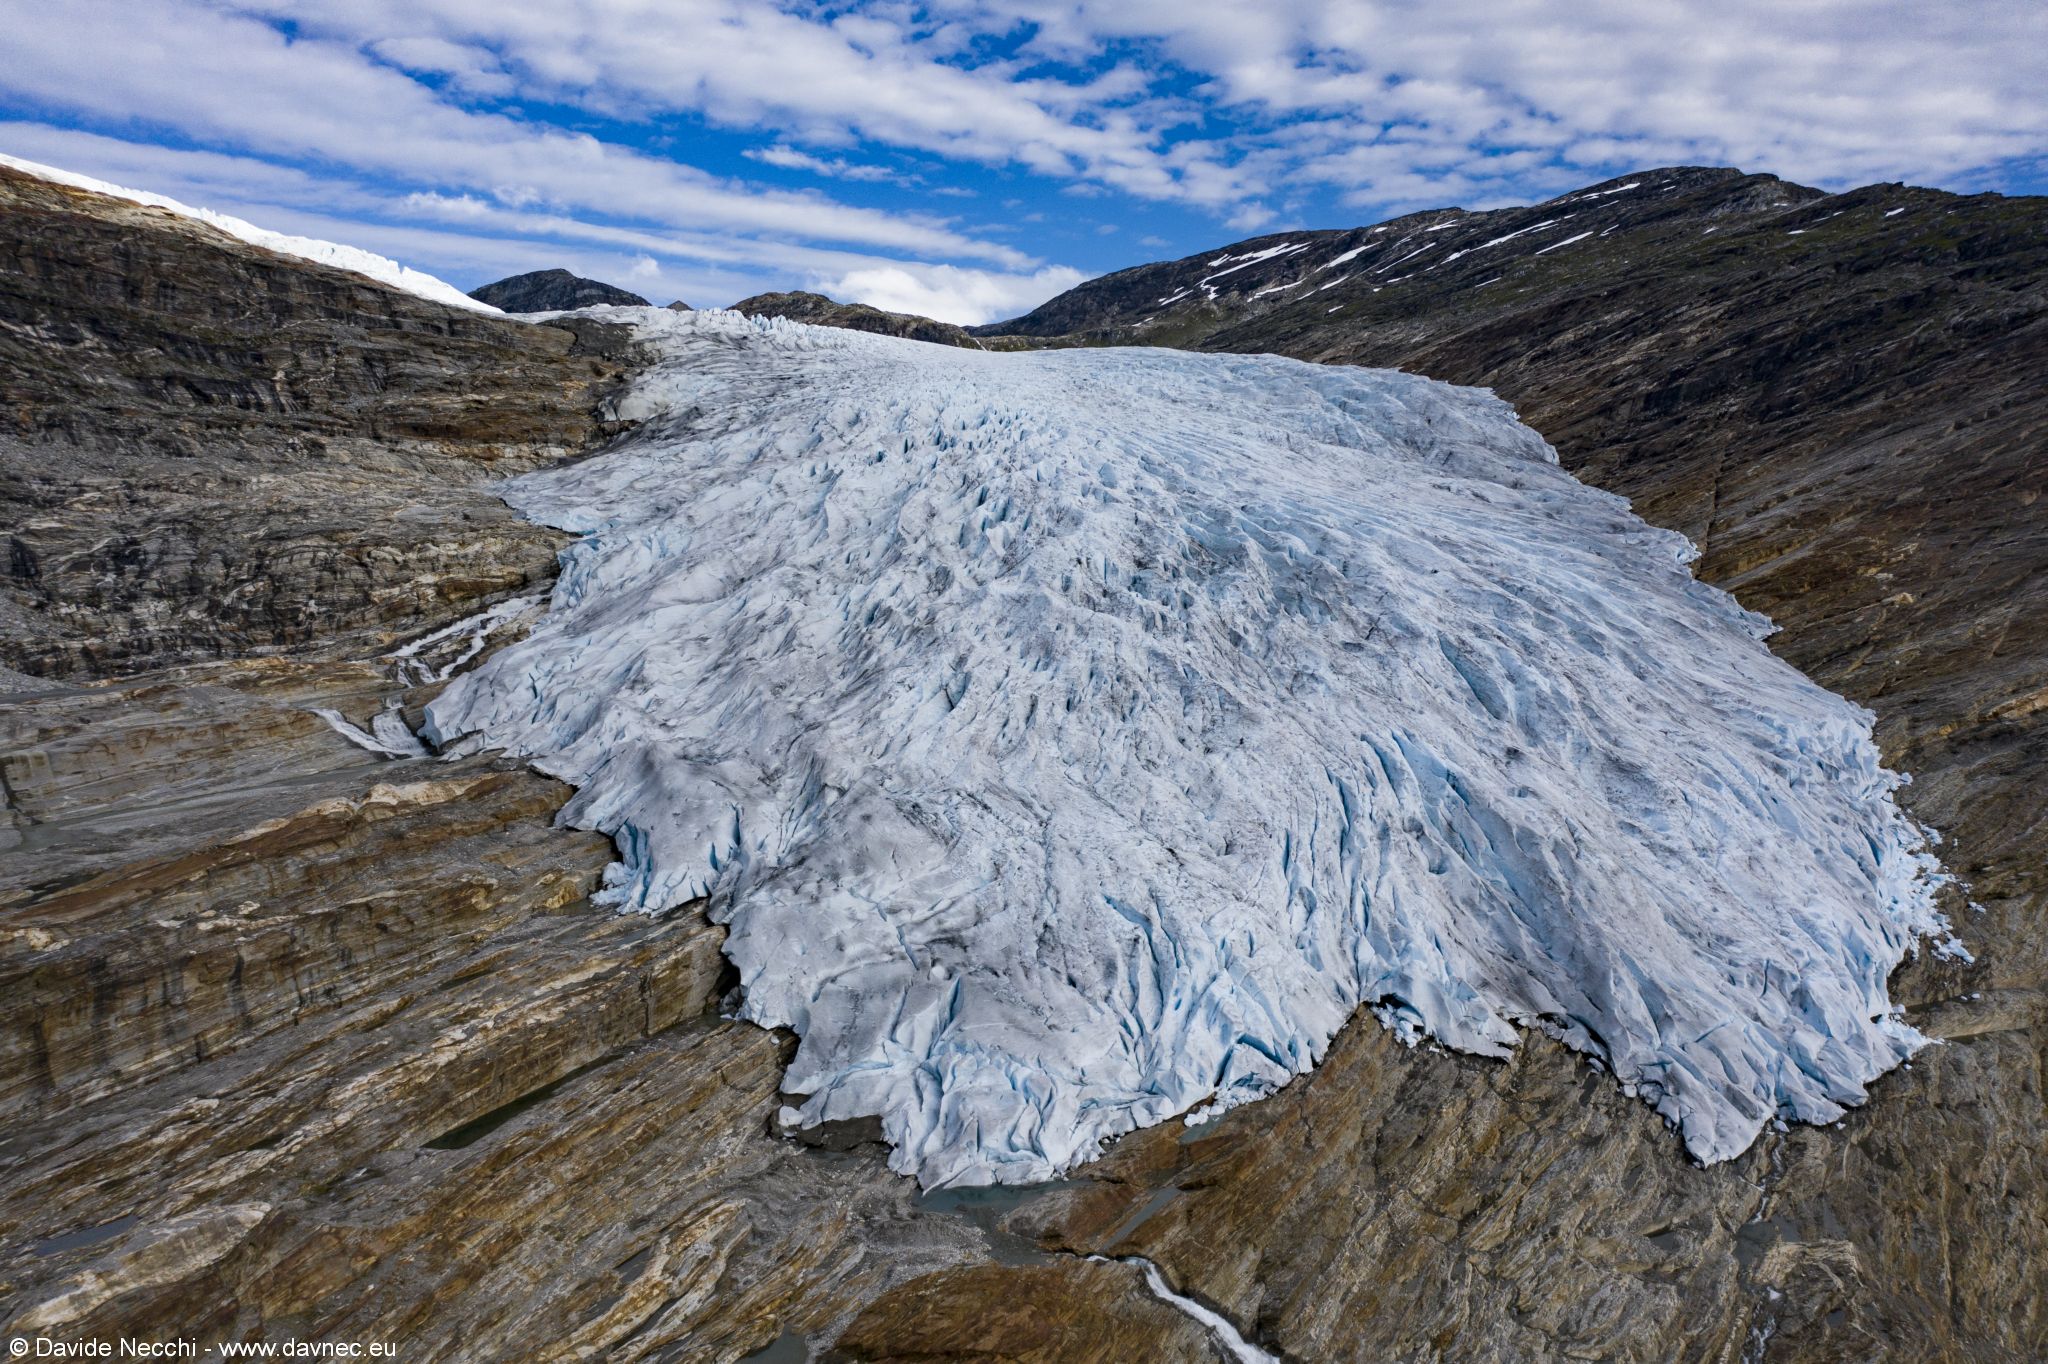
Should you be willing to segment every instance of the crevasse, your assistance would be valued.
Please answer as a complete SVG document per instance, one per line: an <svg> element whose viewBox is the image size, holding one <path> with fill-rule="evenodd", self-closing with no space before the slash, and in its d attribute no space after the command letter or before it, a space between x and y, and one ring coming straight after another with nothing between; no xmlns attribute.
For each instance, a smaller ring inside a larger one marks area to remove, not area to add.
<svg viewBox="0 0 2048 1364"><path fill-rule="evenodd" d="M1919 936L1943 931L1921 833L1896 808L1864 711L1816 686L1762 647L1768 623L1689 575L1689 545L1560 470L1550 449L1490 394L1390 372L1140 349L991 354L735 316L619 309L662 358L627 401L638 434L591 461L518 479L506 494L529 517L579 533L541 626L453 684L429 710L429 737L503 745L578 788L563 818L617 840L607 897L642 912L706 898L744 983L746 1017L802 1036L786 1080L806 1123L879 1114L898 1169L932 1184L1043 1180L1132 1128L1256 1098L1311 1068L1361 1004L1411 1036L1498 1057L1535 1026L1598 1058L1708 1162L1738 1154L1771 1118L1829 1121L1924 1041L1887 1001L1886 977Z"/></svg>

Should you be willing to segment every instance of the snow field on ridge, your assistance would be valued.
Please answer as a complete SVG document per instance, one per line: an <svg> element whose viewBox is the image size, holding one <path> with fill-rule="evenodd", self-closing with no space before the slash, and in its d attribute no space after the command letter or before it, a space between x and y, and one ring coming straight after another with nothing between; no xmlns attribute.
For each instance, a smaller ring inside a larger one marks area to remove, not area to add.
<svg viewBox="0 0 2048 1364"><path fill-rule="evenodd" d="M360 274L385 285L439 303L502 316L501 310L476 300L436 277L360 248L276 232L213 210L195 207L156 193L125 188L84 175L2 154L0 164L43 180L166 210L207 224L243 242L281 254Z"/></svg>
<svg viewBox="0 0 2048 1364"><path fill-rule="evenodd" d="M428 712L429 738L504 746L578 788L562 819L616 839L606 898L651 913L705 898L743 980L746 1018L801 1035L786 1081L805 1124L880 1114L895 1168L929 1184L1042 1181L1138 1126L1256 1099L1312 1067L1360 1004L1411 1039L1501 1057L1531 1025L1597 1057L1708 1162L1737 1155L1772 1118L1829 1121L1926 1040L1896 1015L1885 979L1918 937L1943 931L1921 833L1895 806L1862 709L1817 687L1761 645L1769 624L1688 573L1689 545L1560 470L1550 449L1492 395L1396 373L1141 349L992 354L720 313L598 309L634 323L661 358L625 402L641 429L605 454L508 484L511 503L537 521L580 533L541 624L452 685Z"/></svg>

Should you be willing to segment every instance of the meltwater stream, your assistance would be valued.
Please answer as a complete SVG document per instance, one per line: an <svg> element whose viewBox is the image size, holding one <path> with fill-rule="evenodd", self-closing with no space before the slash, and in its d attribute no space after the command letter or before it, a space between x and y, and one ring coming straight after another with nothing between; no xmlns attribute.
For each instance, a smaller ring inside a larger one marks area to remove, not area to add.
<svg viewBox="0 0 2048 1364"><path fill-rule="evenodd" d="M1688 574L1689 545L1563 472L1544 443L1489 394L1394 373L1141 349L990 354L722 314L618 310L662 356L628 400L637 435L589 462L516 480L506 494L529 517L582 534L534 634L457 680L429 710L428 737L503 745L579 788L563 818L617 840L607 897L650 913L706 897L745 985L745 1016L802 1036L785 1083L805 1124L879 1114L898 1169L932 1184L1044 1181L1129 1129L1256 1098L1310 1068L1361 1004L1406 1036L1499 1057L1533 1026L1597 1057L1708 1162L1738 1154L1771 1119L1830 1120L1924 1041L1887 1001L1886 977L1920 936L1943 932L1922 835L1896 808L1863 710L1811 683L1761 645L1768 623Z"/></svg>

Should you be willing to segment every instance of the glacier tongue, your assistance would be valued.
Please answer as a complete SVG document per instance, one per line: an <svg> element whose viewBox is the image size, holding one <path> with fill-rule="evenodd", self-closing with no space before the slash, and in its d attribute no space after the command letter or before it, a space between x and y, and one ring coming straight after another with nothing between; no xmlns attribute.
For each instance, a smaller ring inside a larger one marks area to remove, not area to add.
<svg viewBox="0 0 2048 1364"><path fill-rule="evenodd" d="M1549 449L1492 395L1395 373L1141 349L989 354L723 314L622 310L663 358L628 401L636 436L595 459L509 484L515 507L581 534L537 631L458 680L429 710L430 738L480 734L578 787L564 819L616 838L608 898L650 912L707 896L744 983L746 1017L802 1035L786 1081L806 1124L879 1113L898 1168L931 1184L1040 1181L1135 1127L1259 1097L1312 1067L1360 1004L1413 1036L1499 1057L1532 1025L1598 1057L1709 1162L1739 1154L1770 1119L1830 1120L1924 1041L1888 1003L1886 977L1918 937L1943 930L1921 833L1895 808L1864 711L1816 686L1762 647L1769 624L1689 575L1689 545L1561 471Z"/></svg>

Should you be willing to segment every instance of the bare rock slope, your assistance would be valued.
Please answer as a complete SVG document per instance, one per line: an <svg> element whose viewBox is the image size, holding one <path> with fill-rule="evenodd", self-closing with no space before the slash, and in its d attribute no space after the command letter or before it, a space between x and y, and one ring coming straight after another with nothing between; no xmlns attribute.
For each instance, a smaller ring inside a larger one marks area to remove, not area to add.
<svg viewBox="0 0 2048 1364"><path fill-rule="evenodd" d="M246 246L191 219L0 170L0 406L0 504L7 508L7 574L0 582L0 664L41 676L96 674L306 645L386 638L452 619L549 578L560 537L521 521L485 488L493 480L558 459L603 433L602 399L621 371L617 327L539 327L438 305L349 274Z"/></svg>
<svg viewBox="0 0 2048 1364"><path fill-rule="evenodd" d="M10 416L0 493L12 546L0 746L0 1333L70 1342L119 1339L390 1341L411 1359L736 1358L792 1332L829 1332L895 1281L979 1257L984 1235L960 1219L923 1217L873 1154L820 1152L768 1137L785 1042L719 1016L722 934L696 914L624 919L588 903L609 846L552 826L567 789L510 763L391 761L350 742L316 710L365 727L391 703L417 708L481 632L447 626L550 581L559 537L514 517L487 489L498 476L580 453L607 436L606 397L628 357L604 325L533 326L422 303L357 277L249 248L188 219L35 180L0 174L0 380ZM399 660L385 656L400 640L435 641Z"/></svg>

